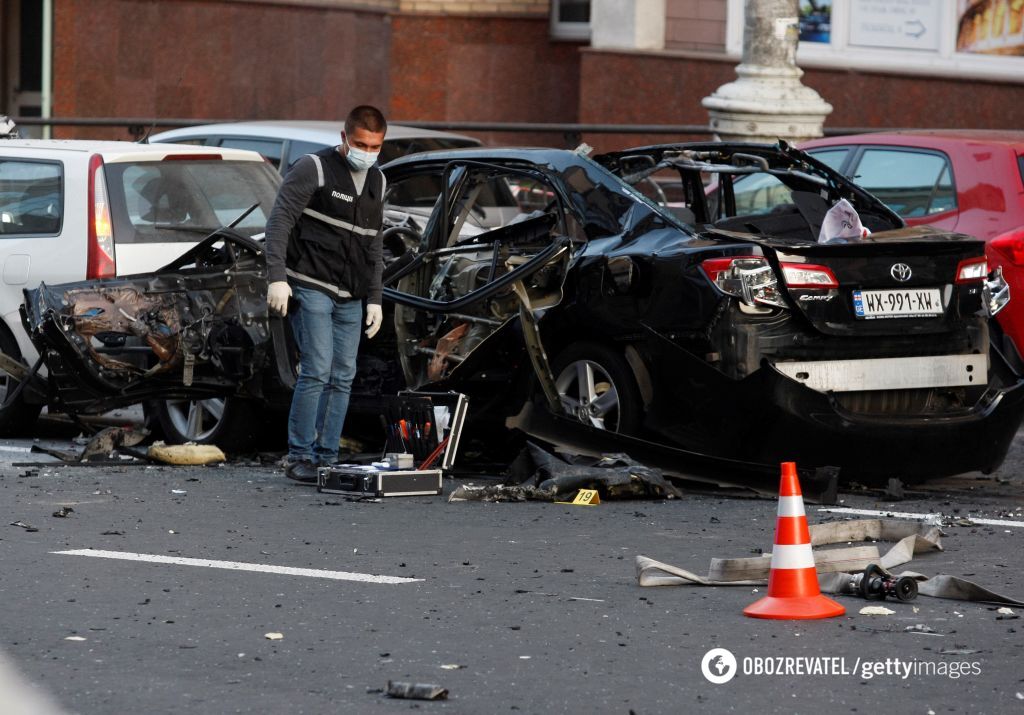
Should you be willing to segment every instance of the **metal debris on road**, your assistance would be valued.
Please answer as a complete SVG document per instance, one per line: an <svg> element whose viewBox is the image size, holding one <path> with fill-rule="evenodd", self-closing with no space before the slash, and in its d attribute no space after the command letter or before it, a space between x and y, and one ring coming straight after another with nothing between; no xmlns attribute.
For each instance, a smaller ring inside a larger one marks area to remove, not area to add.
<svg viewBox="0 0 1024 715"><path fill-rule="evenodd" d="M69 506L61 506L58 510L52 513L52 516L58 518L65 518L75 511Z"/></svg>
<svg viewBox="0 0 1024 715"><path fill-rule="evenodd" d="M598 493L601 499L644 498L664 499L681 497L682 493L665 479L661 470L645 466L623 454L606 454L598 459L553 455L534 443L530 442L510 466L508 478L503 484L484 486L462 485L453 492L448 501L477 501L506 502L532 500L555 501L568 496L578 496L581 490Z"/></svg>
<svg viewBox="0 0 1024 715"><path fill-rule="evenodd" d="M9 525L19 527L29 532L36 532L40 530L38 528L19 520L20 521L13 522Z"/></svg>
<svg viewBox="0 0 1024 715"><path fill-rule="evenodd" d="M432 684L392 681L388 680L386 693L388 697L399 699L438 700L448 699L448 690L440 685Z"/></svg>
<svg viewBox="0 0 1024 715"><path fill-rule="evenodd" d="M871 564L877 564L887 571L907 563L917 555L932 551L942 551L941 538L943 534L937 526L891 519L866 519L823 523L810 526L812 545L816 547L854 542L875 541L897 542L884 554L880 554L876 545L814 550L820 590L825 594L858 595L859 582L850 574L863 571ZM637 579L640 586L668 586L691 585L718 586L735 585L761 585L767 582L771 559L769 554L752 558L712 559L707 577L638 554L636 558ZM917 581L919 595L958 600L1024 606L1024 601L1005 596L963 578L942 574L929 577L912 571L890 574L896 579L908 577Z"/></svg>

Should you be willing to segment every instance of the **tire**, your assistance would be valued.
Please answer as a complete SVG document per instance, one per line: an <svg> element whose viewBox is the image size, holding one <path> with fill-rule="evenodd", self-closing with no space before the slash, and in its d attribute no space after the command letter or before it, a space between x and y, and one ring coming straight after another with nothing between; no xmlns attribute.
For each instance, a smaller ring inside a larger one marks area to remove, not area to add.
<svg viewBox="0 0 1024 715"><path fill-rule="evenodd" d="M618 433L634 435L639 433L643 419L643 401L631 369L625 358L619 351L598 343L580 343L571 346L557 356L551 367L563 409L570 416L590 426Z"/></svg>
<svg viewBox="0 0 1024 715"><path fill-rule="evenodd" d="M4 406L8 397L21 383L0 369L0 435L7 436L31 435L42 408L42 404L32 404L26 403L24 394L20 395L12 404ZM0 329L0 351L11 357L21 361L22 356L15 340L8 334L6 330Z"/></svg>
<svg viewBox="0 0 1024 715"><path fill-rule="evenodd" d="M267 412L262 402L234 397L200 400L156 400L149 403L153 418L159 426L165 441L170 444L193 442L200 444L214 444L229 453L243 453L254 449L260 437L261 423L260 416Z"/></svg>

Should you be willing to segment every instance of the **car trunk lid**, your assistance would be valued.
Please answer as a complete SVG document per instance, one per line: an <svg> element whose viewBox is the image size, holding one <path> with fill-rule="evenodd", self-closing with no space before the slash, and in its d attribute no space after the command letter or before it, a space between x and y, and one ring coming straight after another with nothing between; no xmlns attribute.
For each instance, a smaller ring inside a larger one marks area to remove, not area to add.
<svg viewBox="0 0 1024 715"><path fill-rule="evenodd" d="M984 258L984 242L961 234L942 232L926 226L877 233L865 240L840 244L797 243L750 235L715 231L718 235L757 244L780 280L778 288L790 306L804 316L822 333L868 335L944 332L957 329L963 319L983 309L983 287L987 269L980 263ZM820 287L793 276L804 276L803 267L821 275L834 277L834 284L823 278Z"/></svg>

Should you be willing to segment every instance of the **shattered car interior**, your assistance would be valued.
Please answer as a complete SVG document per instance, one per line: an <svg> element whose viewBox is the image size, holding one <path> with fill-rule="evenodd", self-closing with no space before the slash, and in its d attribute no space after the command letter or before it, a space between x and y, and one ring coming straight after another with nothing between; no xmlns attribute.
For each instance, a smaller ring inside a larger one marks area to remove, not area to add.
<svg viewBox="0 0 1024 715"><path fill-rule="evenodd" d="M999 274L989 275L981 240L924 227L909 229L885 205L818 161L786 145L702 143L651 146L590 158L585 153L550 149L475 149L427 153L397 159L385 167L389 189L385 233L385 331L363 347L354 393L371 397L405 388L455 389L470 396L472 429L497 451L512 427L549 443L623 453L681 476L736 482L737 473L772 482L778 460L839 469L842 478L867 482L897 476L908 481L999 466L1024 413L1020 378L989 342L989 320L1009 298ZM25 324L45 360L53 403L73 412L97 412L152 396L244 395L269 400L291 387L293 356L284 321L267 316L262 246L225 228L156 274L26 290ZM856 240L819 242L828 211L843 198L853 206L870 235Z"/></svg>

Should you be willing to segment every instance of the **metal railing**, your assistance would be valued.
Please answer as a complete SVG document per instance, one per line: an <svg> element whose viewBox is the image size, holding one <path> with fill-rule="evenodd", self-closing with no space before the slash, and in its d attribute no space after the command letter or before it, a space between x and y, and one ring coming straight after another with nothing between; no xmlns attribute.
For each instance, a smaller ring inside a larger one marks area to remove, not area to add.
<svg viewBox="0 0 1024 715"><path fill-rule="evenodd" d="M620 124L454 121L405 121L395 119L394 123L412 127L443 131L468 132L523 133L537 134L544 133L562 135L568 144L575 144L583 134L689 135L713 136L714 132L708 125L690 124ZM136 139L140 139L158 128L171 128L242 121L249 120L223 119L168 118L123 117L119 118L64 118L10 117L19 126L126 128L129 134ZM911 131L906 128L872 127L826 127L823 132L827 136L834 136L885 131ZM923 131L919 127L913 131Z"/></svg>

